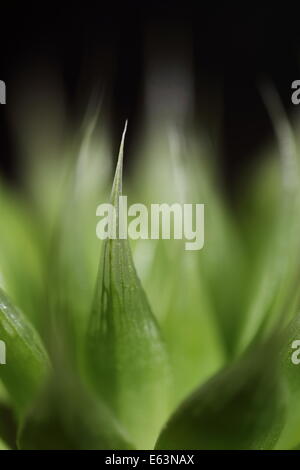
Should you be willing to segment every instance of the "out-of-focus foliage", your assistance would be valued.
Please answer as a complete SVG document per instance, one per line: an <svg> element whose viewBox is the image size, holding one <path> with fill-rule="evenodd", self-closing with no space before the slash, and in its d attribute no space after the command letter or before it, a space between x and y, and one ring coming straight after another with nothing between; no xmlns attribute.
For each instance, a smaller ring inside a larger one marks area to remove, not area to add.
<svg viewBox="0 0 300 470"><path fill-rule="evenodd" d="M109 201L113 165L102 115L90 109L80 132L76 133L67 128L64 141L53 138L54 126L49 131L56 145L50 145L34 132L27 131L38 125L40 131L42 110L21 130L20 149L24 148L26 167L23 189L16 191L1 181L0 198L2 225L0 233L0 338L7 344L7 365L0 365L0 448L30 448L112 449L157 448L242 449L297 448L300 443L299 376L297 366L291 363L291 343L300 336L298 316L300 260L299 222L300 218L299 149L297 127L290 129L275 96L267 96L278 139L265 153L260 164L242 178L237 207L233 209L227 202L217 170L218 163L206 139L185 132L171 121L148 129L141 141L134 169L126 176L122 192L122 148L116 172L111 201L117 206L117 195L128 194L128 203L205 203L205 244L203 250L187 252L181 240L117 240L99 241L96 236L96 209L98 204Z"/></svg>

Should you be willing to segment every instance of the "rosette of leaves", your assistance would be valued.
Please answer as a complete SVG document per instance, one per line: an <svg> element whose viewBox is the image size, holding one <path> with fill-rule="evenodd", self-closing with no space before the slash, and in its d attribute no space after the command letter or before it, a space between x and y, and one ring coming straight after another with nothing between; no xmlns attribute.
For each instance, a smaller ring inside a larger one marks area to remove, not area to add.
<svg viewBox="0 0 300 470"><path fill-rule="evenodd" d="M255 449L296 448L300 445L298 397L300 390L297 369L290 361L290 345L300 335L298 318L299 272L299 187L297 146L285 119L277 111L276 120L282 159L270 158L256 175L241 199L242 215L236 219L225 204L212 166L197 154L206 152L197 145L180 144L176 149L159 139L156 147L147 146L149 166L133 180L128 179L128 197L147 200L156 190L174 202L173 179L185 188L185 197L206 204L206 242L203 252L187 253L180 241L141 241L132 243L126 239L108 239L99 243L95 234L97 204L107 200L107 180L102 179L102 187L98 188L97 181L103 171L105 157L96 155L101 164L94 166L93 139L95 135L95 120L90 118L75 168L56 163L61 185L49 173L46 160L35 174L43 174L44 187L35 189L27 200L2 185L0 195L2 220L0 266L2 288L0 292L0 339L6 343L7 363L0 366L0 449ZM122 193L123 136L110 199L116 210ZM46 193L53 196L57 190L56 217L50 220L45 213ZM151 169L161 179L158 185L152 177ZM286 142L290 143L292 150L286 154Z"/></svg>

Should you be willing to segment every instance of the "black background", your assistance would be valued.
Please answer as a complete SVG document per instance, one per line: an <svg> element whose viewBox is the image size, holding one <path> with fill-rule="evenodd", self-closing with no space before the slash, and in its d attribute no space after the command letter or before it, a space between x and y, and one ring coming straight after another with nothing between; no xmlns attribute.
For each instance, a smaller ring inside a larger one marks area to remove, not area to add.
<svg viewBox="0 0 300 470"><path fill-rule="evenodd" d="M159 55L161 39L173 56L180 52L180 45L185 43L187 36L191 49L191 59L195 92L195 118L200 114L208 127L218 118L221 123L221 144L224 173L230 184L267 138L272 135L272 127L260 95L258 83L266 77L274 83L288 112L292 112L291 95L291 82L300 77L300 43L299 12L289 5L257 6L215 6L200 2L169 2L134 3L130 2L116 3L99 2L95 4L83 3L79 6L68 4L25 4L11 3L1 7L0 51L0 78L6 82L8 104L0 108L1 166L8 177L15 177L16 149L8 115L11 86L18 75L42 62L54 66L62 75L68 110L73 118L82 112L81 104L90 88L105 77L106 90L110 97L112 135L117 149L122 126L127 117L130 121L127 151L129 158L144 115L144 100L145 58L147 54ZM211 104L216 97L221 101L221 116L211 116Z"/></svg>

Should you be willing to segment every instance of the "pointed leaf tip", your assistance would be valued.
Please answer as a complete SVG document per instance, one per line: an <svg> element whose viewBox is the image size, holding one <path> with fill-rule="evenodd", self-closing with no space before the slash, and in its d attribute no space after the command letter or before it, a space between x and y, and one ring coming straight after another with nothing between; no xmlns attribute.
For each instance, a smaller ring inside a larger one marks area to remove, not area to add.
<svg viewBox="0 0 300 470"><path fill-rule="evenodd" d="M126 120L124 128L122 135L119 151L118 159L115 174L112 188L111 199L116 207L117 207L118 202L118 198L122 193L122 189L123 167L123 162L124 146L126 134L127 130L128 120Z"/></svg>
<svg viewBox="0 0 300 470"><path fill-rule="evenodd" d="M90 379L96 391L109 406L129 434L132 441L140 448L149 448L153 445L167 413L167 402L169 371L167 356L158 325L153 315L146 296L136 272L128 240L124 238L108 239L104 243L98 278L87 338L87 368ZM123 148L126 129L125 124L113 187L111 201L118 208L122 182L122 162ZM117 227L119 222L117 209L116 221Z"/></svg>

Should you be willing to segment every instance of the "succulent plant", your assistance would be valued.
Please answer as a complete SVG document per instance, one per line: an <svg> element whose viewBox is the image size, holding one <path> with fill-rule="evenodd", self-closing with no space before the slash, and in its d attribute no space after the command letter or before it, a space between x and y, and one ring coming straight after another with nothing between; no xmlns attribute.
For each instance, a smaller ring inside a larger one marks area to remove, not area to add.
<svg viewBox="0 0 300 470"><path fill-rule="evenodd" d="M105 136L96 131L97 114L88 117L83 137L60 148L61 158L41 154L41 145L29 147L23 187L20 191L2 182L0 190L0 212L2 218L0 264L1 283L0 300L0 339L6 346L6 365L0 365L0 448L47 449L289 449L300 446L300 373L291 360L293 340L300 339L299 307L300 241L299 237L300 193L297 129L291 130L281 111L275 106L275 120L281 159L274 148L267 149L266 156L241 185L235 211L226 202L216 170L217 165L208 147L174 127L159 128L144 140L135 169L126 179L126 195L135 202L199 202L205 204L205 245L202 251L184 251L182 240L137 240L109 239L100 242L96 236L96 206L108 200L110 167ZM123 145L122 141L111 197L111 202L117 206L122 190Z"/></svg>

